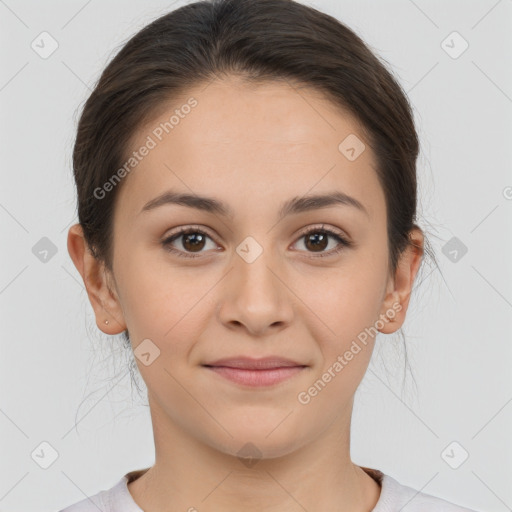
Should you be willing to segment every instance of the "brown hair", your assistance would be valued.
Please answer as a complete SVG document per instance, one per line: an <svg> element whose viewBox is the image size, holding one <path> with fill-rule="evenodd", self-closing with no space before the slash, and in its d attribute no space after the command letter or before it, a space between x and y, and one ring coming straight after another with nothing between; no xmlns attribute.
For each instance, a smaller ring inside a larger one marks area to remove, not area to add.
<svg viewBox="0 0 512 512"><path fill-rule="evenodd" d="M321 92L337 107L349 112L360 124L376 158L376 171L386 199L390 271L394 272L401 254L412 242L408 234L416 225L417 186L416 167L419 145L410 105L401 87L379 59L352 30L336 19L311 7L289 0L210 0L191 3L162 16L143 28L128 41L106 67L85 104L79 121L73 155L73 165L78 197L78 217L91 252L112 271L112 223L115 204L122 183L100 200L93 192L103 185L126 160L131 139L138 128L151 119L175 95L185 93L187 88L228 74L238 75L253 83L269 80L289 80ZM434 257L425 239L428 254Z"/></svg>

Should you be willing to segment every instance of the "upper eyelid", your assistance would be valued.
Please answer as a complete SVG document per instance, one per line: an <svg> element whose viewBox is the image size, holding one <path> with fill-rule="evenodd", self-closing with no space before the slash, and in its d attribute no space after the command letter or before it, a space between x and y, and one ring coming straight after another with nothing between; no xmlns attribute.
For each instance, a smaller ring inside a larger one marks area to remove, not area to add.
<svg viewBox="0 0 512 512"><path fill-rule="evenodd" d="M343 230L329 226L326 226L325 223L311 226L301 229L296 236L299 239L305 236L311 232L320 231L326 231L331 236L338 236L344 240L349 244L351 244L351 237ZM189 225L191 226L179 227L176 231L164 236L162 241L168 241L174 238L173 242L186 234L197 232L202 232L209 237L216 243L215 236L210 233L208 228L198 225Z"/></svg>
<svg viewBox="0 0 512 512"><path fill-rule="evenodd" d="M163 240L167 240L174 237L178 238L186 234L191 233L200 232L205 234L213 240L215 239L215 236L211 234L207 228L200 226L191 225L191 226L176 228L176 230L168 234L164 235Z"/></svg>

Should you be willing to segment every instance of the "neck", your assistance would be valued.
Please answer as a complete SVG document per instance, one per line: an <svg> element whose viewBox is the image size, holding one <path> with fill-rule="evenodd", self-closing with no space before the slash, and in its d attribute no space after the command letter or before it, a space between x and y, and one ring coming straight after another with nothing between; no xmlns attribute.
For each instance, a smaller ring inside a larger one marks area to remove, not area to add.
<svg viewBox="0 0 512 512"><path fill-rule="evenodd" d="M364 471L350 460L350 450L349 425L334 422L326 432L314 441L280 457L241 460L238 456L218 450L190 435L171 422L164 422L152 406L156 458L153 466L127 486L134 500L143 510L169 512L177 510L215 512L230 510L281 512L304 511L369 512L375 507L380 495L380 485Z"/></svg>

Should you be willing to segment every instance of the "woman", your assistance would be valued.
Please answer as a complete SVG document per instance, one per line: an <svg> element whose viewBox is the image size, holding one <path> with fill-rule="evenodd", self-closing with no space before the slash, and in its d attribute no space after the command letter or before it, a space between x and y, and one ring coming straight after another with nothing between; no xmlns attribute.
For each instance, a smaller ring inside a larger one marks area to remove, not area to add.
<svg viewBox="0 0 512 512"><path fill-rule="evenodd" d="M355 33L330 16L290 0L222 0L191 3L155 20L132 38L105 69L81 114L73 157L80 220L68 233L68 250L85 283L99 329L110 335L123 334L146 384L155 440L155 465L125 474L115 486L67 508L65 512L102 511L335 511L339 512L460 511L469 510L405 486L378 469L356 466L350 458L350 425L354 396L368 366L377 333L393 333L403 325L415 279L428 243L416 220L418 139L407 97L386 68Z"/></svg>

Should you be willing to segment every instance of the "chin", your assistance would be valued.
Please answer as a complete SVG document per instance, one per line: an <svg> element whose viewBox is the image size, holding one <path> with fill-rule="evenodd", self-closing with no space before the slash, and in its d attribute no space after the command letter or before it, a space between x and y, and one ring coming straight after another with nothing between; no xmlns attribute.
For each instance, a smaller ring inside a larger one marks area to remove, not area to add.
<svg viewBox="0 0 512 512"><path fill-rule="evenodd" d="M227 435L223 436L223 440L219 444L212 439L214 448L226 454L239 458L242 463L249 467L254 464L259 460L266 459L273 459L285 456L295 451L307 442L306 436L299 434L296 428L292 424L285 426L286 420L280 424L277 422L271 423L258 421L254 421L251 425L244 428L240 423L231 427L225 426L233 437Z"/></svg>

